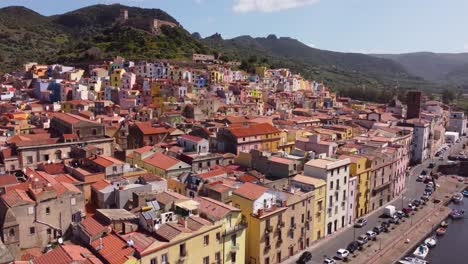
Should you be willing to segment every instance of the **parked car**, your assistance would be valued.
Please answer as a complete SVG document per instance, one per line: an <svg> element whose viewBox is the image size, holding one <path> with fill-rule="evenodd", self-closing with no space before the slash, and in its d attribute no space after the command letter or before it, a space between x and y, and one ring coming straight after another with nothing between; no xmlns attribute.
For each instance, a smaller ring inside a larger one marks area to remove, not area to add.
<svg viewBox="0 0 468 264"><path fill-rule="evenodd" d="M358 242L362 245L366 244L368 242L368 238L367 235L360 235L359 237L358 235L357 242Z"/></svg>
<svg viewBox="0 0 468 264"><path fill-rule="evenodd" d="M406 207L402 209L403 212L407 214L411 213L413 211L411 207Z"/></svg>
<svg viewBox="0 0 468 264"><path fill-rule="evenodd" d="M366 232L366 234L368 238L368 240L373 240L377 237L377 233L373 231L370 230Z"/></svg>
<svg viewBox="0 0 468 264"><path fill-rule="evenodd" d="M417 199L414 199L412 202L412 204L416 206L417 207L421 205L421 201Z"/></svg>
<svg viewBox="0 0 468 264"><path fill-rule="evenodd" d="M360 249L361 248L361 244L357 241L354 241L352 242L347 246L346 251L347 249L350 253L354 253L355 251Z"/></svg>
<svg viewBox="0 0 468 264"><path fill-rule="evenodd" d="M385 228L381 225L374 227L373 230L375 232L378 234L379 234L385 231Z"/></svg>
<svg viewBox="0 0 468 264"><path fill-rule="evenodd" d="M346 259L349 255L349 251L345 249L339 249L336 254L336 258L341 260Z"/></svg>
<svg viewBox="0 0 468 264"><path fill-rule="evenodd" d="M383 220L382 225L384 228L389 228L391 224L390 222L384 221Z"/></svg>
<svg viewBox="0 0 468 264"><path fill-rule="evenodd" d="M453 155L449 155L448 158L448 160L453 161L457 161L458 159L458 157Z"/></svg>
<svg viewBox="0 0 468 264"><path fill-rule="evenodd" d="M334 259L330 258L325 258L324 260L324 264L336 264L336 261Z"/></svg>
<svg viewBox="0 0 468 264"><path fill-rule="evenodd" d="M421 175L427 175L427 171L425 170L424 169L421 173Z"/></svg>
<svg viewBox="0 0 468 264"><path fill-rule="evenodd" d="M432 194L433 190L432 186L431 188L427 188L427 186L424 191L425 193L429 193Z"/></svg>
<svg viewBox="0 0 468 264"><path fill-rule="evenodd" d="M395 224L399 224L400 220L398 216L395 216L389 219L389 221L390 223Z"/></svg>
<svg viewBox="0 0 468 264"><path fill-rule="evenodd" d="M354 227L358 227L359 228L365 226L367 224L367 220L363 218L361 218L357 220L354 226Z"/></svg>
<svg viewBox="0 0 468 264"><path fill-rule="evenodd" d="M305 264L311 260L312 258L312 253L308 251L303 252L302 254L296 262L298 264Z"/></svg>
<svg viewBox="0 0 468 264"><path fill-rule="evenodd" d="M423 182L425 179L425 175L419 175L416 180L418 182Z"/></svg>
<svg viewBox="0 0 468 264"><path fill-rule="evenodd" d="M431 182L432 182L432 177L429 176L425 178L423 182L423 183L427 184Z"/></svg>
<svg viewBox="0 0 468 264"><path fill-rule="evenodd" d="M397 215L401 218L406 217L408 217L408 214L402 211L397 211Z"/></svg>
<svg viewBox="0 0 468 264"><path fill-rule="evenodd" d="M423 195L422 197L421 195L421 200L425 202L429 201L429 196L427 195Z"/></svg>
<svg viewBox="0 0 468 264"><path fill-rule="evenodd" d="M412 209L410 210L413 211L417 208L414 204L410 203L408 204L408 208Z"/></svg>
<svg viewBox="0 0 468 264"><path fill-rule="evenodd" d="M426 196L430 196L434 193L433 192L428 190L429 191L425 191L423 195Z"/></svg>

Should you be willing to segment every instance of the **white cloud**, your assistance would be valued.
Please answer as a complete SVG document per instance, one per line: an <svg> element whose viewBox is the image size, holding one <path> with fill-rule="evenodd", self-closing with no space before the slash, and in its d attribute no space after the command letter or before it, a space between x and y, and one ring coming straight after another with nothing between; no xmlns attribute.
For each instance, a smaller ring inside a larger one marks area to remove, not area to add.
<svg viewBox="0 0 468 264"><path fill-rule="evenodd" d="M242 13L255 11L266 12L272 12L304 6L313 4L318 2L321 0L235 0L233 8L234 11Z"/></svg>

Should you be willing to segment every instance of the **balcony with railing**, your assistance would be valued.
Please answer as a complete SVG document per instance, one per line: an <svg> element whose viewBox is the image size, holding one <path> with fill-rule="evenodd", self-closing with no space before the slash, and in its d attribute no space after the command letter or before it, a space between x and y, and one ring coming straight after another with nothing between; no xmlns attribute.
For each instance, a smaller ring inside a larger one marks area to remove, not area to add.
<svg viewBox="0 0 468 264"><path fill-rule="evenodd" d="M225 232L224 232L223 236L228 236L243 230L247 228L247 223L245 222L241 222L229 228L226 228Z"/></svg>
<svg viewBox="0 0 468 264"><path fill-rule="evenodd" d="M231 245L230 250L230 251L234 253L238 251L239 249L239 244L234 244L236 245Z"/></svg>

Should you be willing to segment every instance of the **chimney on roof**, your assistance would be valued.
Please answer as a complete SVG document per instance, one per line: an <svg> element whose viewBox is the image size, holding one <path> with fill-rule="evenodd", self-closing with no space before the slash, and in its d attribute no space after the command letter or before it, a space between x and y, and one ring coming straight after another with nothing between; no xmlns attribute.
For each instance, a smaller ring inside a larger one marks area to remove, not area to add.
<svg viewBox="0 0 468 264"><path fill-rule="evenodd" d="M96 248L97 251L99 251L103 248L103 244L102 237L99 238L99 243L97 247Z"/></svg>

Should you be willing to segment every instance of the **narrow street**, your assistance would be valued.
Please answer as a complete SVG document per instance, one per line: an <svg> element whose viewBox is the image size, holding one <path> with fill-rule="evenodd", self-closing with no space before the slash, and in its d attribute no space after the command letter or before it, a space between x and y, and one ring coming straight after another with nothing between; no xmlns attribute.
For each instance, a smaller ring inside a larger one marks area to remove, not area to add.
<svg viewBox="0 0 468 264"><path fill-rule="evenodd" d="M444 161L441 161L437 158L427 160L421 164L411 168L409 177L405 180L407 180L406 188L401 196L396 198L389 203L369 214L365 217L368 221L367 225L362 228L355 228L350 226L328 237L309 248L309 250L312 254L312 260L308 263L317 264L321 264L326 256L331 257L335 256L337 250L341 248L346 248L347 245L360 235L364 234L368 231L379 225L382 220L379 216L381 216L383 212L383 208L387 205L394 205L399 211L402 207L406 207L409 202L415 199L419 199L424 194L425 184L416 181L416 177L424 170L429 171L428 166L432 161L437 165L438 164L446 163L449 155L458 153L462 148L463 143L467 143L467 138L463 137L460 143L455 144L443 153ZM301 254L298 254L283 263L294 263Z"/></svg>

